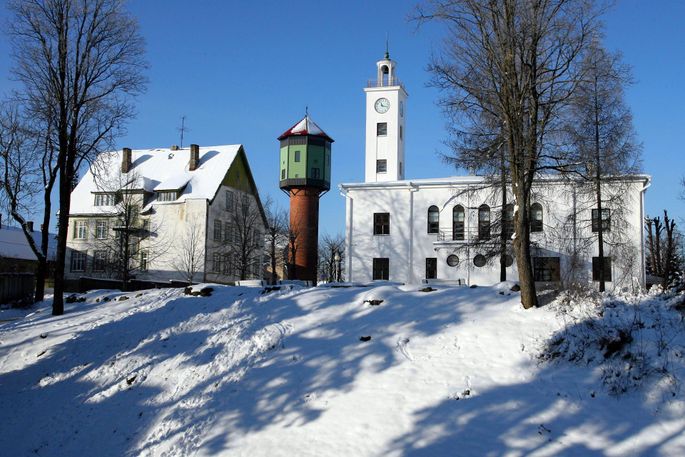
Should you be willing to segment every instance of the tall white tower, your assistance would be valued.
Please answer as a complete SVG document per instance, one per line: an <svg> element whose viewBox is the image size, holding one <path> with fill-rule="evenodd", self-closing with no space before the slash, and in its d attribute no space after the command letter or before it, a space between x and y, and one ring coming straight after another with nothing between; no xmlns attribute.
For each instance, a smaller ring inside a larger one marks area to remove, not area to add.
<svg viewBox="0 0 685 457"><path fill-rule="evenodd" d="M389 54L386 49L385 58L377 62L377 81L370 81L368 85L364 90L366 94L366 135L365 182L373 182L394 181L404 179L404 137L406 133L405 128L405 103L408 95L397 76L396 72L397 64L389 58Z"/></svg>

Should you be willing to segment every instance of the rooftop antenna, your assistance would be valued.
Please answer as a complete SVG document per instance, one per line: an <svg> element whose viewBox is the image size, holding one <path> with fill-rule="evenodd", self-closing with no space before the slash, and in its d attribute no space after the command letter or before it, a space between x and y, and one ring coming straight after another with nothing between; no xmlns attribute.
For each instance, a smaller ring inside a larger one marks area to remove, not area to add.
<svg viewBox="0 0 685 457"><path fill-rule="evenodd" d="M177 129L180 133L180 147L182 150L183 146L184 136L185 132L190 130L185 126L186 115L182 115L181 118L181 126Z"/></svg>

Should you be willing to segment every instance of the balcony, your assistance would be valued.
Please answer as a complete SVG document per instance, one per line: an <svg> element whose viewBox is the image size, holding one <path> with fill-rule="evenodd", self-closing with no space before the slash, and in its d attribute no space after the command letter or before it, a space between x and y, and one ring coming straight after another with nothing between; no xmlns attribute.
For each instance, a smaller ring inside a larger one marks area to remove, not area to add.
<svg viewBox="0 0 685 457"><path fill-rule="evenodd" d="M456 233L450 228L441 228L437 234L437 240L435 243L455 245L489 243L499 243L501 240L499 231L496 227L492 227L489 232L484 230L480 233L478 228L468 228L464 229L462 235L458 232ZM507 242L511 243L511 232L507 238Z"/></svg>
<svg viewBox="0 0 685 457"><path fill-rule="evenodd" d="M379 80L375 79L371 80L367 80L366 88L386 87L390 87L397 86L404 87L400 79L396 77L391 78L387 78L384 80Z"/></svg>

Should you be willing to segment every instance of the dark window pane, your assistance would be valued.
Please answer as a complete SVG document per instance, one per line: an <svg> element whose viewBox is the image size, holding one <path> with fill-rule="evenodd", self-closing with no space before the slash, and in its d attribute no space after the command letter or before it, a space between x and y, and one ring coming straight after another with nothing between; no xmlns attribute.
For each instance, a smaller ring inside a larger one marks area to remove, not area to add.
<svg viewBox="0 0 685 457"><path fill-rule="evenodd" d="M378 160L377 161L377 167L376 172L379 173L383 173L387 172L387 160L385 159L380 159Z"/></svg>
<svg viewBox="0 0 685 457"><path fill-rule="evenodd" d="M437 278L437 258L426 258L426 279L433 279Z"/></svg>
<svg viewBox="0 0 685 457"><path fill-rule="evenodd" d="M427 233L439 233L439 210L437 206L432 206L428 208L427 227Z"/></svg>
<svg viewBox="0 0 685 457"><path fill-rule="evenodd" d="M373 273L372 280L389 280L389 258L373 258Z"/></svg>
<svg viewBox="0 0 685 457"><path fill-rule="evenodd" d="M560 257L533 257L534 275L534 281L543 281L547 282L554 281L560 281Z"/></svg>
<svg viewBox="0 0 685 457"><path fill-rule="evenodd" d="M387 123L383 122L384 123L377 123L377 136L387 136Z"/></svg>
<svg viewBox="0 0 685 457"><path fill-rule="evenodd" d="M389 228L390 224L389 219L389 213L374 213L374 235L389 235Z"/></svg>
<svg viewBox="0 0 685 457"><path fill-rule="evenodd" d="M490 220L490 209L488 205L483 204L479 207L478 220L478 238L481 240L486 240L490 239L490 227L491 229Z"/></svg>
<svg viewBox="0 0 685 457"><path fill-rule="evenodd" d="M465 224L465 215L464 208L460 205L458 205L453 208L453 233L452 240L464 240Z"/></svg>
<svg viewBox="0 0 685 457"><path fill-rule="evenodd" d="M610 209L606 208L602 208L602 231L610 231L611 220L610 213ZM598 232L600 226L599 219L598 214L599 216L599 209L592 209L592 232Z"/></svg>
<svg viewBox="0 0 685 457"><path fill-rule="evenodd" d="M608 282L612 281L611 257L604 257L604 266L603 270L604 276L604 281ZM600 281L600 266L599 257L593 257L592 261L593 275L593 281Z"/></svg>

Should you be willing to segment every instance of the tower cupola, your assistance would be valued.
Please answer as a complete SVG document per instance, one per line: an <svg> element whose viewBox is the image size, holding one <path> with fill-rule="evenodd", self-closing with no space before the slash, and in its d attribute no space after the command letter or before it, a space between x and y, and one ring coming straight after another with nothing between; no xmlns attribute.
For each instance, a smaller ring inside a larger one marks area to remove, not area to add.
<svg viewBox="0 0 685 457"><path fill-rule="evenodd" d="M331 145L334 141L307 115L277 138L280 142L280 170L279 185L281 189L287 190L293 187L311 187L326 191L330 189L331 169Z"/></svg>

